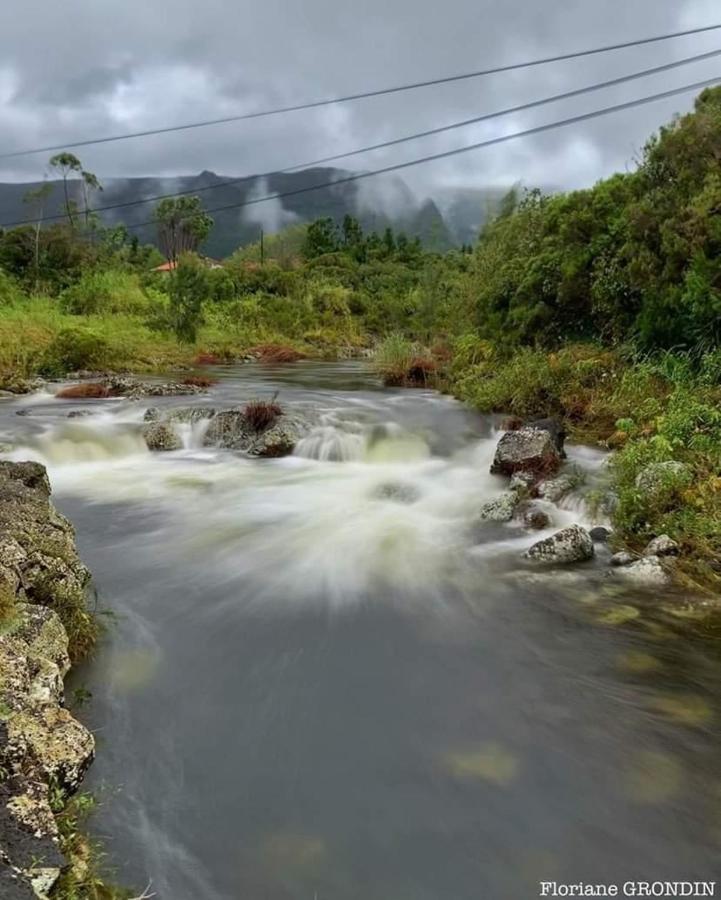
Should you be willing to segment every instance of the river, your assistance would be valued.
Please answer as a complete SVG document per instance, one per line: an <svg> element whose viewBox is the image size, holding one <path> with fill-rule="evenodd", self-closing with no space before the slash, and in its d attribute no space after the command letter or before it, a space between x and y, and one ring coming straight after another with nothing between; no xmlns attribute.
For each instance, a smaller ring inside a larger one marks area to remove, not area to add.
<svg viewBox="0 0 721 900"><path fill-rule="evenodd" d="M600 545L595 562L551 572L523 562L522 553L539 535L517 526L477 522L479 507L505 485L488 471L498 437L493 422L432 391L383 389L363 363L302 363L277 369L252 365L217 370L221 383L195 402L222 407L274 395L289 408L312 408L322 424L289 458L257 461L202 445L202 423L185 429L183 451L150 454L139 433L147 401L60 401L45 393L0 404L0 439L13 442L10 458L36 458L48 465L56 503L77 527L79 550L94 575L99 609L113 611L96 658L76 671L68 693L85 700L77 713L96 733L99 754L86 783L101 802L89 825L106 850L117 880L141 890L149 881L159 900L494 900L537 897L539 880L621 883L631 879L713 879L719 872L721 837L721 634L713 619L700 619L678 590L659 597L635 591L609 574L608 551ZM604 457L594 449L569 447L570 457L588 473L586 492L604 481ZM581 491L551 511L555 525L592 523ZM188 405L188 397L157 401L163 405ZM67 418L70 410L91 410L88 417Z"/></svg>

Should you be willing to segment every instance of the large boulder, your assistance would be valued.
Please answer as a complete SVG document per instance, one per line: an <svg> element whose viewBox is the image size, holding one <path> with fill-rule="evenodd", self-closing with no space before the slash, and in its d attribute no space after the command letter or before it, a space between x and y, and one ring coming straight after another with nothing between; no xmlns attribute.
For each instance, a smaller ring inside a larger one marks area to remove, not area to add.
<svg viewBox="0 0 721 900"><path fill-rule="evenodd" d="M566 457L564 446L567 435L565 428L561 422L554 418L545 418L534 420L528 423L528 427L547 431L551 437L558 452L562 459Z"/></svg>
<svg viewBox="0 0 721 900"><path fill-rule="evenodd" d="M499 441L491 468L491 473L512 476L518 472L532 473L536 478L552 475L559 469L561 462L561 455L552 434L546 429L525 426L518 430L504 433Z"/></svg>
<svg viewBox="0 0 721 900"><path fill-rule="evenodd" d="M142 433L146 444L149 450L154 451L174 451L182 449L183 445L182 440L170 424L166 422L151 422L143 426Z"/></svg>
<svg viewBox="0 0 721 900"><path fill-rule="evenodd" d="M594 555L594 545L587 530L578 525L572 525L557 532L551 536L534 544L525 554L528 559L539 562L550 563L572 563L590 560Z"/></svg>

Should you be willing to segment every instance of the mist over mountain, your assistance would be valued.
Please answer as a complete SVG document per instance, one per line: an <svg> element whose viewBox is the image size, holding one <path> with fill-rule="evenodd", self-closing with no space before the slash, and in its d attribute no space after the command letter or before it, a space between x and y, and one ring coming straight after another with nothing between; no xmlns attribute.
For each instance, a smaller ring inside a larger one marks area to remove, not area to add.
<svg viewBox="0 0 721 900"><path fill-rule="evenodd" d="M347 181L352 172L335 168L314 168L297 172L248 177L240 180L206 171L192 176L116 178L102 179L103 189L90 197L90 208L117 207L98 213L104 225L126 224L144 242L155 243L156 233L152 218L157 196L182 192L198 193L205 208L211 212L215 225L203 250L209 255L220 258L229 255L239 246L257 241L261 228L267 233L275 233L292 224L309 222L327 215L340 222L347 213L356 216L366 230L382 231L388 226L420 239L427 248L438 250L472 242L504 193L503 189L436 189L432 197L418 199L401 178L391 177ZM0 223L12 224L23 221L35 221L38 216L37 205L25 201L28 193L40 187L44 182L28 183L0 183ZM46 221L65 212L62 181L46 182L54 187L43 208ZM82 208L83 202L80 181L68 181L70 197ZM274 194L286 194L283 198L263 199Z"/></svg>

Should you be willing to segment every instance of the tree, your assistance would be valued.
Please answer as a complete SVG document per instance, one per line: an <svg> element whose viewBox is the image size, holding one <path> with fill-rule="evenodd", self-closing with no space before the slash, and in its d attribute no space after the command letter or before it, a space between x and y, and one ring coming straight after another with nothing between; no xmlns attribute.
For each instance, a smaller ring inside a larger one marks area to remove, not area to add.
<svg viewBox="0 0 721 900"><path fill-rule="evenodd" d="M67 152L62 152L50 158L49 166L60 171L63 183L65 211L71 226L74 228L75 224L74 216L77 211L76 203L70 199L68 185L68 177L72 172L82 173L82 165L80 161L74 154Z"/></svg>
<svg viewBox="0 0 721 900"><path fill-rule="evenodd" d="M305 259L310 260L331 253L337 252L340 248L340 241L337 228L332 218L327 217L316 220L309 226L303 246L303 255Z"/></svg>
<svg viewBox="0 0 721 900"><path fill-rule="evenodd" d="M53 190L53 185L46 181L36 189L28 191L24 197L24 202L30 205L34 213L37 220L35 228L34 253L35 283L35 290L38 290L40 274L40 237L44 215L45 204Z"/></svg>
<svg viewBox="0 0 721 900"><path fill-rule="evenodd" d="M154 219L157 224L159 245L169 263L176 264L183 253L196 252L201 243L207 238L213 226L213 220L203 209L200 198L196 196L185 196L174 198L167 198L159 202L154 214Z"/></svg>
<svg viewBox="0 0 721 900"><path fill-rule="evenodd" d="M49 161L50 167L59 170L63 179L64 202L66 214L72 228L75 228L75 217L77 213L77 203L71 199L69 194L68 179L72 173L77 173L81 181L84 203L84 211L86 227L89 227L90 218L89 199L89 193L93 190L103 190L97 177L92 173L84 169L80 160L74 154L67 152L62 152L53 156Z"/></svg>
<svg viewBox="0 0 721 900"><path fill-rule="evenodd" d="M172 273L170 287L170 300L174 331L179 340L186 343L195 343L197 330L203 320L203 304L210 294L209 273L202 261L195 254L185 253L179 258L176 270Z"/></svg>
<svg viewBox="0 0 721 900"><path fill-rule="evenodd" d="M90 194L94 191L102 191L103 188L98 179L93 173L81 169L84 210L86 231L89 231L91 226L91 211L89 205ZM97 223L97 214L93 215L94 220L93 224Z"/></svg>

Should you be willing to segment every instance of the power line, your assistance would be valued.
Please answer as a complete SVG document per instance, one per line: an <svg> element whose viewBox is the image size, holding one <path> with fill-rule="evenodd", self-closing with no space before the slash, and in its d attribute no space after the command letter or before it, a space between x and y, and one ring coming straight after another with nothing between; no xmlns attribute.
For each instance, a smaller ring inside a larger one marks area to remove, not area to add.
<svg viewBox="0 0 721 900"><path fill-rule="evenodd" d="M569 99L705 60L721 55L721 48L718 49L583 87L446 125L381 142L375 144L291 166L283 169L220 181L207 186L96 207L88 212L99 213L132 207L171 198L210 191L252 180L260 179L304 169L390 147L414 140L436 135L503 116L532 109L555 102ZM67 219L67 212L44 217L44 222ZM33 221L26 219L0 225L4 228L16 227Z"/></svg>
<svg viewBox="0 0 721 900"><path fill-rule="evenodd" d="M306 193L410 168L414 166L451 157L520 138L543 133L557 128L576 124L613 113L633 108L710 86L721 82L720 76L680 87L568 118L484 141L373 170L355 174L320 184L272 194L250 200L208 209L207 213L215 213L244 207ZM153 219L145 222L126 226L131 230L158 224Z"/></svg>
<svg viewBox="0 0 721 900"><path fill-rule="evenodd" d="M387 95L517 70L660 42L672 39L704 33L720 29L721 23L573 52L480 70L336 97L304 102L292 105L197 122L102 137L9 152L0 154L0 160L59 150L67 150L85 146L108 143L241 121L318 108L334 104Z"/></svg>

